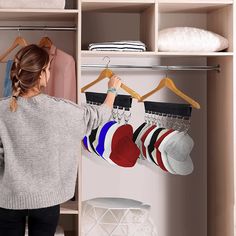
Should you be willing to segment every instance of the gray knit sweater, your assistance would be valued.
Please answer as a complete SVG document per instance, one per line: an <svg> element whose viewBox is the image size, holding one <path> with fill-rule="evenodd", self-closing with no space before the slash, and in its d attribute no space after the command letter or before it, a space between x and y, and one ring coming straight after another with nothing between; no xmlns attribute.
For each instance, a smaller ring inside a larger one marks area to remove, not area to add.
<svg viewBox="0 0 236 236"><path fill-rule="evenodd" d="M11 112L9 107L10 97L0 99L0 207L10 209L33 209L47 207L62 203L69 200L74 196L81 141L84 135L108 120L111 115L111 109L107 105L103 105L96 107L89 105L79 105L68 100L54 97L42 93L29 98L18 97L18 108L16 112Z"/></svg>

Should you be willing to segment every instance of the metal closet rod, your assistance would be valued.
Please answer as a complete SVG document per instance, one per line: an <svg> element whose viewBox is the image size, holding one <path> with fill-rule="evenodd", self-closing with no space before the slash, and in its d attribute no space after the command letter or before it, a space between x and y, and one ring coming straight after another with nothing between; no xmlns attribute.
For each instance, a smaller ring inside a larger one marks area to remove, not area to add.
<svg viewBox="0 0 236 236"><path fill-rule="evenodd" d="M25 30L32 31L37 30L41 31L39 30L46 31L75 31L78 29L74 26L0 26L0 30Z"/></svg>
<svg viewBox="0 0 236 236"><path fill-rule="evenodd" d="M174 66L164 66L156 65L148 66L130 65L110 65L106 68L114 68L131 69L148 69L164 71L168 71L173 70L173 71L180 70L217 70L219 73L220 71L220 65L212 66ZM87 64L85 65L81 65L82 68L105 68L107 67L106 66L98 64Z"/></svg>

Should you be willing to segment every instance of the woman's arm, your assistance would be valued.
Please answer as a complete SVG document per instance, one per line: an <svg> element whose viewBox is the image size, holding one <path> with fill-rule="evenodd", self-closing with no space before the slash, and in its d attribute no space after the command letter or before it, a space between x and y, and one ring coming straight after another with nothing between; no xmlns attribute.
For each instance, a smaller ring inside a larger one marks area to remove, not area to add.
<svg viewBox="0 0 236 236"><path fill-rule="evenodd" d="M121 85L121 81L119 77L115 75L113 75L109 81L108 84L108 89L106 98L103 104L102 105L97 107L89 105L83 105L83 114L81 123L82 129L81 128L82 134L82 136L86 135L91 133L92 130L97 128L100 125L106 122L110 119L112 112L112 110L117 91Z"/></svg>
<svg viewBox="0 0 236 236"><path fill-rule="evenodd" d="M108 84L108 92L105 100L103 104L105 104L111 108L113 108L113 106L116 94L118 89L120 88L121 84L121 80L118 76L114 75L113 75L109 81Z"/></svg>

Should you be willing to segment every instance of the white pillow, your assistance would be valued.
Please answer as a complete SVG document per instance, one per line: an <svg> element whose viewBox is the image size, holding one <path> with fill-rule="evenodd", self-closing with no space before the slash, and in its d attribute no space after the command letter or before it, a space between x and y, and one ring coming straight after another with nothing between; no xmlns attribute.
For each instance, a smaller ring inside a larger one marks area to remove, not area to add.
<svg viewBox="0 0 236 236"><path fill-rule="evenodd" d="M215 33L202 29L191 27L176 27L172 28L167 28L159 31L158 42L158 51L169 51L174 52L187 51L191 52L194 51L198 51L200 52L205 51L209 52L220 51L228 48L229 44L227 39Z"/></svg>

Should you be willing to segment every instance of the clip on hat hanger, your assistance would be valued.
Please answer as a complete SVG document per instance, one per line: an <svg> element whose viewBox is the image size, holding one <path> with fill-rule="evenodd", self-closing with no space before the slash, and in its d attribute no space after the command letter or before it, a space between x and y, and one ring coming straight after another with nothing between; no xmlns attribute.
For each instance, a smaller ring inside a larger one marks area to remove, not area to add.
<svg viewBox="0 0 236 236"><path fill-rule="evenodd" d="M12 44L6 51L6 52L1 55L0 56L0 62L5 63L7 62L3 60L15 49L15 48L19 46L24 47L28 45L25 39L21 36L20 35L20 29L18 29L18 35Z"/></svg>
<svg viewBox="0 0 236 236"><path fill-rule="evenodd" d="M131 108L132 104L132 97L129 95L117 95L114 102L113 107L118 107L126 109L124 110L129 110ZM102 104L105 100L107 94L103 93L89 92L85 92L86 100L86 101L91 103Z"/></svg>
<svg viewBox="0 0 236 236"><path fill-rule="evenodd" d="M108 58L109 60L106 65L106 69L103 70L100 74L98 78L90 83L81 88L81 92L83 92L83 93L89 88L106 78L111 78L114 74L109 68L108 70L108 66L110 62L110 58L107 56L106 55L103 59L104 61L104 58ZM137 100L141 99L141 96L133 90L127 86L123 83L122 82L120 87L134 98L139 99Z"/></svg>
<svg viewBox="0 0 236 236"><path fill-rule="evenodd" d="M170 129L170 128L175 130L182 131L186 133L187 133L190 127L190 120L192 109L191 105L189 104L166 103L145 101L144 103L145 111L145 122L153 124L154 123L161 125L163 127Z"/></svg>
<svg viewBox="0 0 236 236"><path fill-rule="evenodd" d="M178 96L180 97L191 105L193 108L200 109L200 104L191 98L189 97L177 88L172 79L167 76L167 71L165 77L165 78L162 79L156 88L144 95L143 95L139 101L143 101L147 98L153 94L157 92L163 88L166 87L168 88Z"/></svg>
<svg viewBox="0 0 236 236"><path fill-rule="evenodd" d="M170 103L156 102L148 101L144 101L144 103L145 111L149 111L157 113L168 114L184 117L191 117L192 108L190 104L186 104Z"/></svg>

